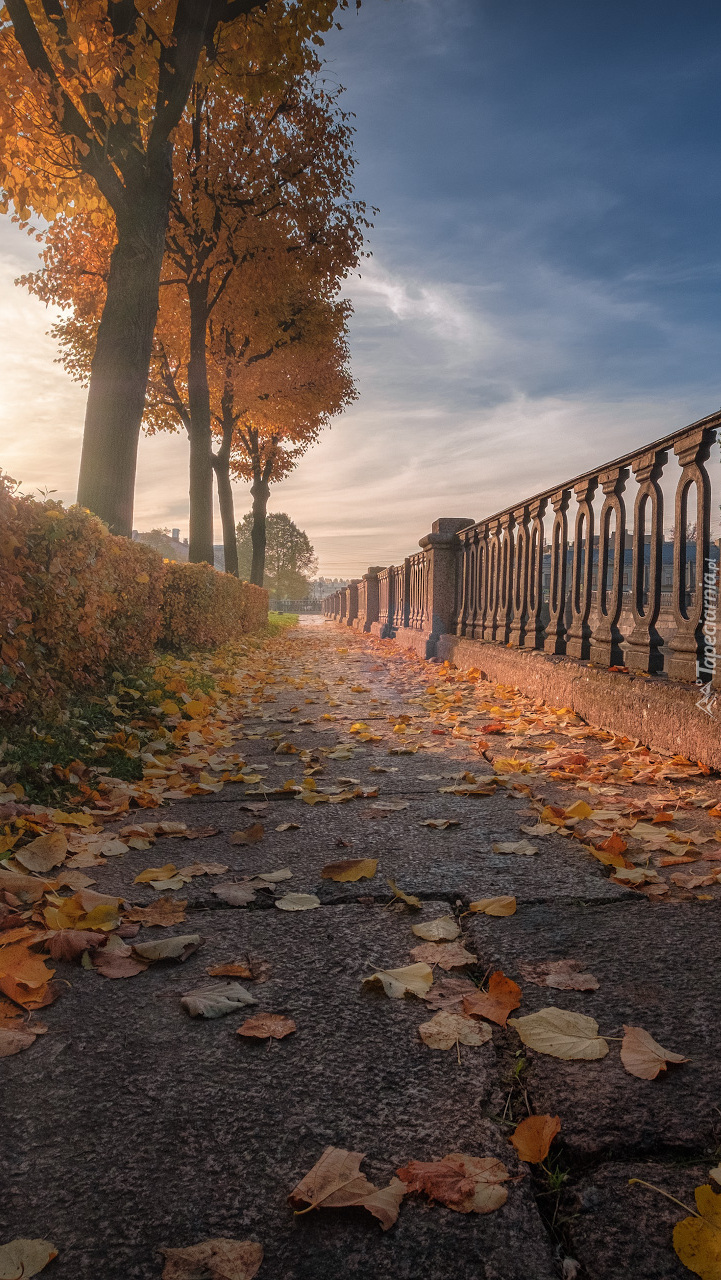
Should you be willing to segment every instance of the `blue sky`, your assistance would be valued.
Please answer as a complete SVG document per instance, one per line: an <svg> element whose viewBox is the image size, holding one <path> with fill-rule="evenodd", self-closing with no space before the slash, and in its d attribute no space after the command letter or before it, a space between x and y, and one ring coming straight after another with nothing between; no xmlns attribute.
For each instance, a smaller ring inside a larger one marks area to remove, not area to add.
<svg viewBox="0 0 721 1280"><path fill-rule="evenodd" d="M271 507L289 512L311 535L326 574L351 574L409 553L437 515L482 516L720 407L721 287L719 120L721 101L721 11L717 4L539 0L364 0L327 42L328 75L347 86L346 104L357 115L357 193L380 208L371 240L373 255L347 289L355 305L351 351L362 397L273 495ZM5 405L6 441L0 444L0 464L31 486L45 484L72 497L83 397L53 365L44 312L36 301L7 290L0 306L0 332L15 361ZM184 441L145 443L136 524L187 525ZM0 230L0 264L6 279L31 248L7 224ZM20 406L28 429L22 442L12 430ZM247 494L238 491L239 514L246 509Z"/></svg>

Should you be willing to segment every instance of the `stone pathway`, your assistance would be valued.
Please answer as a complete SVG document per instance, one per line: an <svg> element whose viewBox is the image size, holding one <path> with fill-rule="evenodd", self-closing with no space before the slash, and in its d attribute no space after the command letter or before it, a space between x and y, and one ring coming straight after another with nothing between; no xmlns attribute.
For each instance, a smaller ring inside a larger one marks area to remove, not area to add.
<svg viewBox="0 0 721 1280"><path fill-rule="evenodd" d="M535 839L520 828L536 825L544 803L562 810L581 798L600 808L624 798L635 808L664 800L710 846L719 782L680 765L644 782L628 761L594 783L567 764L542 774L504 769L503 758L532 761L548 739L601 756L608 742L559 717L560 732L509 740L494 731L478 749L480 726L499 715L457 718L484 697L513 705L474 679L458 693L446 682L443 702L427 688L439 670L399 655L390 645L311 624L275 643L274 701L260 703L239 722L237 750L267 778L266 791L311 776L319 790L378 789L379 795L306 805L293 793L247 796L259 787L227 783L221 792L137 815L216 826L220 834L194 844L193 856L230 867L226 880L289 866L293 876L276 891L318 894L322 906L302 912L277 911L267 890L246 908L226 906L212 891L217 878L197 877L176 897L189 898L185 924L143 930L144 939L198 931L206 941L182 966L156 965L131 980L110 981L72 964L56 966L70 989L42 1014L50 1030L29 1051L3 1061L2 1239L42 1236L60 1250L46 1274L58 1280L149 1280L162 1274L161 1246L182 1247L213 1237L257 1240L266 1251L259 1280L552 1280L681 1279L690 1274L672 1251L671 1233L683 1210L628 1179L639 1176L689 1204L718 1161L721 1136L719 987L721 887L673 885L668 868L635 889L618 882L565 826ZM476 983L497 967L523 987L522 1016L550 1004L593 1016L608 1037L621 1037L623 1023L641 1027L690 1061L647 1082L625 1072L615 1043L600 1062L564 1061L523 1048L514 1030L497 1026L484 1046L432 1051L417 1034L434 1011L418 999L393 1000L360 985L371 972L409 964L413 924L448 914L459 916ZM381 1187L409 1160L435 1160L452 1151L500 1158L513 1175L506 1205L489 1215L461 1214L410 1195L388 1233L364 1210L319 1210L296 1218L286 1198L328 1145L366 1153L363 1171ZM270 966L266 982L248 984L261 1009L293 1018L298 1030L279 1042L237 1037L241 1014L211 1021L188 1018L178 997L207 980L206 969L249 954ZM133 880L145 868L177 860L178 842L160 838L152 850L132 851L97 870L97 889L143 905L157 900L158 892ZM544 1170L519 1162L507 1138L528 1110L561 1117L562 1131ZM597 991L549 990L524 979L523 965L569 957L599 979ZM320 878L322 866L339 858L377 858L376 878L346 884ZM515 895L517 912L501 919L467 912L470 902L499 895ZM504 784L482 796L440 793L470 771L481 784L500 772ZM262 841L249 847L230 843L230 835L258 820L265 827ZM527 839L540 849L534 856L494 853L492 845ZM423 902L419 911L393 900L388 879ZM428 817L459 820L444 831L421 825ZM711 874L721 865L711 857L691 870Z"/></svg>

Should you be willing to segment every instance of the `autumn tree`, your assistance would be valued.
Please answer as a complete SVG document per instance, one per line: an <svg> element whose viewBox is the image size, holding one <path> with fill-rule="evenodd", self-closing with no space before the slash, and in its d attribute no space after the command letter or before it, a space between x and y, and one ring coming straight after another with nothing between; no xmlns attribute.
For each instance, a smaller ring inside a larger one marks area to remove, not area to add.
<svg viewBox="0 0 721 1280"><path fill-rule="evenodd" d="M308 295L333 294L345 274L357 264L367 221L364 205L352 199L352 130L334 95L306 76L249 106L238 98L219 98L197 85L183 121L176 132L176 152L182 159L171 203L166 255L161 282L161 303L145 406L147 430L186 428L190 442L190 559L213 562L212 483L216 471L231 569L234 552L234 515L226 510L230 498L227 393L228 353L246 369L299 338L297 317ZM111 262L114 228L109 220L101 229L93 218L58 218L45 237L42 270L24 279L35 293L70 310L53 331L60 341L63 361L74 376L84 378L92 367L94 343ZM211 409L210 347L216 367L223 366L223 386L217 388L215 410ZM213 427L221 418L221 446L216 459L212 451Z"/></svg>
<svg viewBox="0 0 721 1280"><path fill-rule="evenodd" d="M307 534L297 526L286 513L271 513L267 519L267 567L263 583L276 597L286 599L301 599L307 594L309 587L309 578L317 569L317 557ZM238 558L242 577L248 578L253 556L252 536L254 521L253 513L249 511L237 525Z"/></svg>
<svg viewBox="0 0 721 1280"><path fill-rule="evenodd" d="M6 0L0 32L0 182L3 202L26 226L33 213L52 223L59 215L84 215L101 226L110 215L115 234L103 306L92 358L78 494L79 501L101 516L115 532L130 535L138 437L142 421L174 177L176 134L194 86L210 91L221 101L226 94L256 102L268 88L278 93L316 57L312 50L347 0Z"/></svg>

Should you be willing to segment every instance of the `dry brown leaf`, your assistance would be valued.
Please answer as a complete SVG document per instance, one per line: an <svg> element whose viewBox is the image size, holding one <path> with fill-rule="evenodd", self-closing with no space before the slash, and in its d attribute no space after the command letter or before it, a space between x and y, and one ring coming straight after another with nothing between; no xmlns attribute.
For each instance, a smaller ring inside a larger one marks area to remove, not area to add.
<svg viewBox="0 0 721 1280"><path fill-rule="evenodd" d="M403 891L399 889L394 880L388 878L387 883L393 892L395 897L399 899L408 906L416 909L420 909L422 905L421 900L416 896L407 894Z"/></svg>
<svg viewBox="0 0 721 1280"><path fill-rule="evenodd" d="M433 986L422 998L429 1008L438 1009L449 1008L461 1013L463 997L475 991L476 987L468 977L457 977L447 978L441 977L435 981Z"/></svg>
<svg viewBox="0 0 721 1280"><path fill-rule="evenodd" d="M230 837L230 843L234 845L252 845L257 843L264 837L264 828L262 824L258 823L254 823L249 828L234 832Z"/></svg>
<svg viewBox="0 0 721 1280"><path fill-rule="evenodd" d="M483 913L490 916L510 916L516 912L516 899L512 896L503 895L495 897L483 898L470 903L469 910L474 913Z"/></svg>
<svg viewBox="0 0 721 1280"><path fill-rule="evenodd" d="M161 896L156 902L147 907L132 907L124 911L124 920L140 923L147 926L160 926L165 927L182 923L186 918L185 911L188 904L187 900L175 900Z"/></svg>
<svg viewBox="0 0 721 1280"><path fill-rule="evenodd" d="M321 871L321 878L330 879L337 882L355 882L364 878L372 879L376 873L378 864L376 859L348 859L326 864Z"/></svg>
<svg viewBox="0 0 721 1280"><path fill-rule="evenodd" d="M33 1044L37 1033L26 1024L13 1026L3 1022L0 1026L0 1058L11 1056L28 1048Z"/></svg>
<svg viewBox="0 0 721 1280"><path fill-rule="evenodd" d="M452 941L459 937L461 930L457 922L452 916L444 916L412 925L412 931L418 936L428 941L436 942L445 941Z"/></svg>
<svg viewBox="0 0 721 1280"><path fill-rule="evenodd" d="M463 999L464 1012L470 1016L481 1017L505 1027L509 1013L520 1006L522 998L522 991L518 985L499 970L492 973L489 980L487 993L479 990Z"/></svg>
<svg viewBox="0 0 721 1280"><path fill-rule="evenodd" d="M538 854L538 849L526 840L512 842L494 842L492 845L493 852L497 854L514 854L528 856Z"/></svg>
<svg viewBox="0 0 721 1280"><path fill-rule="evenodd" d="M165 1248L160 1250L166 1260L161 1280L253 1280L259 1269L263 1259L263 1247L258 1243L251 1241L238 1241L226 1238L217 1238L184 1248Z"/></svg>
<svg viewBox="0 0 721 1280"><path fill-rule="evenodd" d="M459 1013L444 1009L435 1014L433 1018L419 1026L419 1034L424 1043L432 1049L449 1050L459 1044L479 1047L493 1037L491 1028Z"/></svg>
<svg viewBox="0 0 721 1280"><path fill-rule="evenodd" d="M262 1012L247 1019L237 1030L237 1034L247 1037L281 1039L297 1030L296 1025L294 1021L283 1015Z"/></svg>
<svg viewBox="0 0 721 1280"><path fill-rule="evenodd" d="M438 818L428 818L419 824L439 830L445 830L451 827L460 826L460 819Z"/></svg>
<svg viewBox="0 0 721 1280"><path fill-rule="evenodd" d="M15 860L30 871L42 874L63 863L68 853L68 842L66 836L60 832L53 832L36 838L20 849L15 848L14 853Z"/></svg>
<svg viewBox="0 0 721 1280"><path fill-rule="evenodd" d="M133 949L116 936L107 937L105 946L98 948L92 952L91 957L92 967L103 976L110 979L122 979L134 976L148 968L147 960L140 958L133 953Z"/></svg>
<svg viewBox="0 0 721 1280"><path fill-rule="evenodd" d="M436 1201L451 1209L464 1213L489 1213L501 1207L507 1199L507 1189L499 1184L511 1177L502 1162L492 1157L478 1158L454 1152L437 1161L430 1162L412 1161L406 1166L397 1170L398 1175L407 1186L408 1192L424 1193L431 1201Z"/></svg>
<svg viewBox="0 0 721 1280"><path fill-rule="evenodd" d="M684 1063L689 1060L683 1056L664 1049L643 1028L624 1025L624 1036L620 1050L622 1064L629 1073L641 1079L649 1080L655 1079L662 1070L666 1070L666 1063Z"/></svg>
<svg viewBox="0 0 721 1280"><path fill-rule="evenodd" d="M536 985L563 990L595 990L599 988L599 981L593 974L581 972L582 964L574 959L567 958L538 964L523 964L519 966L523 977Z"/></svg>
<svg viewBox="0 0 721 1280"><path fill-rule="evenodd" d="M229 869L227 865L216 863L195 862L178 869L178 874L186 879L207 875L220 875L226 873Z"/></svg>
<svg viewBox="0 0 721 1280"><path fill-rule="evenodd" d="M244 907L255 900L255 889L247 882L236 883L229 882L216 885L211 890L212 894L231 906Z"/></svg>
<svg viewBox="0 0 721 1280"><path fill-rule="evenodd" d="M433 984L433 973L427 964L420 963L394 969L378 971L363 980L363 985L376 988L380 986L390 998L400 998L411 995L423 997Z"/></svg>
<svg viewBox="0 0 721 1280"><path fill-rule="evenodd" d="M143 959L153 962L161 960L174 960L181 962L200 947L204 940L198 933L191 935L180 935L166 939L154 940L135 944L133 950Z"/></svg>
<svg viewBox="0 0 721 1280"><path fill-rule="evenodd" d="M315 1165L290 1193L288 1201L298 1214L319 1208L340 1208L356 1206L365 1208L379 1220L384 1231L397 1221L400 1204L406 1191L405 1184L395 1177L386 1188L377 1188L359 1171L364 1154L331 1147L327 1147Z"/></svg>
<svg viewBox="0 0 721 1280"><path fill-rule="evenodd" d="M238 1012L242 1007L259 1003L256 999L237 982L226 982L224 983L212 983L205 987L197 988L181 997L181 1003L190 1016L214 1019Z"/></svg>
<svg viewBox="0 0 721 1280"><path fill-rule="evenodd" d="M423 962L431 966L438 966L445 971L466 966L477 962L478 957L466 950L460 942L437 943L427 942L411 949L411 955L415 961Z"/></svg>
<svg viewBox="0 0 721 1280"><path fill-rule="evenodd" d="M552 1141L562 1128L559 1116L541 1115L531 1115L519 1123L510 1141L515 1148L520 1159L528 1163L540 1163L547 1157Z"/></svg>
<svg viewBox="0 0 721 1280"><path fill-rule="evenodd" d="M508 1020L508 1024L516 1029L524 1045L541 1053L565 1060L595 1060L605 1056L609 1048L606 1040L599 1036L597 1022L589 1016L550 1006L524 1017Z"/></svg>
<svg viewBox="0 0 721 1280"><path fill-rule="evenodd" d="M20 1238L0 1247L0 1280L24 1280L36 1275L52 1260L58 1256L58 1251L52 1243L44 1240Z"/></svg>
<svg viewBox="0 0 721 1280"><path fill-rule="evenodd" d="M280 824L275 828L276 832L284 832L290 830L296 830L300 829L300 824L292 822L285 822Z"/></svg>
<svg viewBox="0 0 721 1280"><path fill-rule="evenodd" d="M79 958L85 951L92 950L105 944L107 937L105 933L82 930L65 929L57 931L50 931L44 935L44 943L53 960L62 961L71 961Z"/></svg>

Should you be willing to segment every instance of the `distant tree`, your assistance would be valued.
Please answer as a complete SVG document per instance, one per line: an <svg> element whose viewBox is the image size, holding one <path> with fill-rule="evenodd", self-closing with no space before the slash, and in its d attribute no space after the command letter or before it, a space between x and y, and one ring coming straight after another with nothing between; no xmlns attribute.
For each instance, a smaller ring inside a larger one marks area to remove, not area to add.
<svg viewBox="0 0 721 1280"><path fill-rule="evenodd" d="M299 528L286 513L272 513L267 516L266 572L263 585L278 598L301 599L307 594L310 586L309 578L317 569L317 560L314 549L306 533ZM253 557L253 515L250 511L237 526L239 571L241 578L248 579Z"/></svg>

